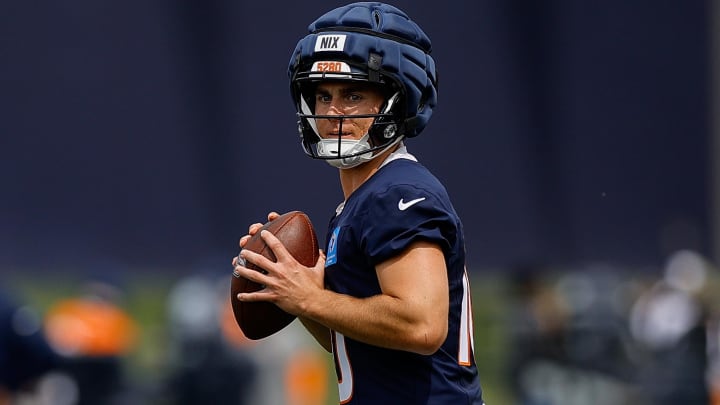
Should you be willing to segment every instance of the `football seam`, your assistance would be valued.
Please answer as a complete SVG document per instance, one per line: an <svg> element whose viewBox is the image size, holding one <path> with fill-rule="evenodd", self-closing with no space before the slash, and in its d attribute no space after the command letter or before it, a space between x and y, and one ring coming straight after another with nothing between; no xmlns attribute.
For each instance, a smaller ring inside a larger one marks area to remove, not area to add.
<svg viewBox="0 0 720 405"><path fill-rule="evenodd" d="M314 231L314 229L312 225L307 216L303 215L303 221L309 232L308 233L313 236L311 242L313 246L313 252L314 250L313 256L315 259L317 253L319 249L319 242L317 241L317 237ZM315 264L314 262L313 265Z"/></svg>
<svg viewBox="0 0 720 405"><path fill-rule="evenodd" d="M285 227L296 214L295 214L288 216L283 223L281 223L277 229L273 234L275 236ZM263 247L259 253L260 254L264 256L263 253L267 250L265 249L269 249L272 254L272 251L266 243L265 242ZM275 257L275 262L277 262L277 258L273 252L272 256Z"/></svg>

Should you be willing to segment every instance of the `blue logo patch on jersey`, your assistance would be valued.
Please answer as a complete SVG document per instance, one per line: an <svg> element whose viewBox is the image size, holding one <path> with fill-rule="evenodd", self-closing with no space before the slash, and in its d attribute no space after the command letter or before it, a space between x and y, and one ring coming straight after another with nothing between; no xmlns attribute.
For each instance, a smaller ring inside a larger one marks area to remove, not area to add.
<svg viewBox="0 0 720 405"><path fill-rule="evenodd" d="M326 261L325 263L325 267L335 264L337 261L337 241L340 229L341 228L337 227L333 231L330 240L328 244Z"/></svg>

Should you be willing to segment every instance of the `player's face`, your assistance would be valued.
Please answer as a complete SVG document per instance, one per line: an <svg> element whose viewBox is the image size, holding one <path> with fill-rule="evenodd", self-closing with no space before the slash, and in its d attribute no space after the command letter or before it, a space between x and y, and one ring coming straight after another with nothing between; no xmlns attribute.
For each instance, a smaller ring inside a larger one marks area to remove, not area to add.
<svg viewBox="0 0 720 405"><path fill-rule="evenodd" d="M370 84L341 82L323 82L318 85L315 94L315 115L344 115L375 114L379 112L384 100L383 93ZM347 119L342 120L338 119L317 119L317 126L319 134L322 138L338 137L339 136L358 139L365 135L373 122L374 118Z"/></svg>

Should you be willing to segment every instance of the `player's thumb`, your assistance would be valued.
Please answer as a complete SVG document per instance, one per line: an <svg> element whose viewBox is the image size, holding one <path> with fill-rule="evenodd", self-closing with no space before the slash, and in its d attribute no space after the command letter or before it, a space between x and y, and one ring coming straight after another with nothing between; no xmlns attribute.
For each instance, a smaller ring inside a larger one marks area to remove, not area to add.
<svg viewBox="0 0 720 405"><path fill-rule="evenodd" d="M324 269L326 260L326 256L325 252L321 249L319 249L319 255L318 260L314 266L314 270L322 272L324 272Z"/></svg>

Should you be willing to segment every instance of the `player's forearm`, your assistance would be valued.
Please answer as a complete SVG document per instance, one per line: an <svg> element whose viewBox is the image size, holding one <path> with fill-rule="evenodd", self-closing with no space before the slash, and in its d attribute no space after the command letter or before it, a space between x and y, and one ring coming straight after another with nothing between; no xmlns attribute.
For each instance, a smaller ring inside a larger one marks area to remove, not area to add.
<svg viewBox="0 0 720 405"><path fill-rule="evenodd" d="M303 325L308 331L323 348L329 352L332 352L332 347L330 335L330 330L325 326L311 319L303 317L298 317Z"/></svg>
<svg viewBox="0 0 720 405"><path fill-rule="evenodd" d="M357 298L325 290L304 315L316 322L355 340L382 347L425 354L433 354L444 341L447 334L447 314L441 317L415 310L406 302L397 298L382 294L366 298Z"/></svg>

